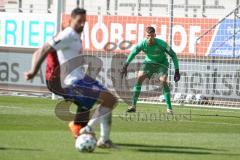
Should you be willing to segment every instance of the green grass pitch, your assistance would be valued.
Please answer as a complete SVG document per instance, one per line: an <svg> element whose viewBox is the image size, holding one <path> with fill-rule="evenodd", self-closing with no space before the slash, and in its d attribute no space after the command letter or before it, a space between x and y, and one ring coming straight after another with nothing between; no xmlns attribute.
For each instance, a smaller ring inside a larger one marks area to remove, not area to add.
<svg viewBox="0 0 240 160"><path fill-rule="evenodd" d="M132 113L131 118L123 114L126 108L126 104L120 103L114 111L113 125L112 130L112 140L119 145L119 149L103 150L105 149L96 149L94 153L80 153L74 149L74 141L68 129L67 123L57 118L54 112L54 107L57 102L48 99L20 97L0 96L0 160L95 160L99 159L110 160L167 160L204 160L208 159L213 160L240 160L240 111L236 110L209 109L197 108L175 107L175 114L187 114L187 115L175 117L167 117L162 115L165 111L165 107L160 105L155 105L139 104L138 107L141 112L140 117ZM157 117L151 116L155 113L162 116Z"/></svg>

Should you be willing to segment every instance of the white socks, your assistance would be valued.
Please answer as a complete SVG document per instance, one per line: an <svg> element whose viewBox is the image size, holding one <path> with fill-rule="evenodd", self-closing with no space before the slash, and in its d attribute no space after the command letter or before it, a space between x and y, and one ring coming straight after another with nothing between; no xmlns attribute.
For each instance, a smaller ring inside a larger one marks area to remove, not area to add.
<svg viewBox="0 0 240 160"><path fill-rule="evenodd" d="M92 117L89 121L87 125L90 126L94 131L96 124L98 124L101 120L102 118L103 120L106 115L111 113L112 109L111 108L103 107L105 106L101 106L97 108L94 113Z"/></svg>
<svg viewBox="0 0 240 160"><path fill-rule="evenodd" d="M103 141L104 142L110 139L111 126L112 120L112 115L113 114L109 113L107 114L101 118L100 123L100 137Z"/></svg>

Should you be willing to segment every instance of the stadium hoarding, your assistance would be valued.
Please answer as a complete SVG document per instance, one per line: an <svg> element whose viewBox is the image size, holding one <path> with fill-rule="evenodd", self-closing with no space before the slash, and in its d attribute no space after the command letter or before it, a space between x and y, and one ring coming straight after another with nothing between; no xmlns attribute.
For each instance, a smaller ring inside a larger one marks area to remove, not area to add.
<svg viewBox="0 0 240 160"><path fill-rule="evenodd" d="M235 20L233 19L224 19L224 21L223 22L219 24L216 34L210 44L209 51L207 52L209 56L226 57L240 57L240 19Z"/></svg>
<svg viewBox="0 0 240 160"><path fill-rule="evenodd" d="M25 81L23 73L26 72L31 66L31 64L32 54L26 53L5 52L4 52L0 52L0 84L11 85L33 86L37 87L38 86L46 86L45 81L45 65L42 65L42 66L39 73L38 74L34 79L30 81Z"/></svg>
<svg viewBox="0 0 240 160"><path fill-rule="evenodd" d="M170 19L167 17L147 17L125 16L101 16L89 15L87 18L88 20L85 25L84 33L82 37L85 50L94 51L106 51L106 48L111 47L111 45L115 45L114 50L111 50L111 52L116 53L129 53L135 43L144 38L144 29L150 25L155 27L157 36L158 37L168 42L169 41L170 27ZM173 18L173 29L172 27L173 40L172 47L177 53L179 55L196 56L195 52L196 40L201 34L217 23L218 19L194 18ZM208 50L210 42L211 42L215 32L215 30L212 30L198 42L198 56L205 56ZM69 15L63 15L63 26L68 26L70 17ZM127 42L131 42L132 45L126 44L125 45L129 46L125 49L121 49L121 44L123 41ZM106 47L107 43L109 46Z"/></svg>
<svg viewBox="0 0 240 160"><path fill-rule="evenodd" d="M180 65L182 78L178 83L174 83L172 76L170 80L173 93L197 94L201 94L207 97L222 98L230 100L236 99L240 100L240 70L239 61L230 60L209 60L211 59L192 60L180 59ZM87 64L90 65L80 66L91 72L88 72L90 76L94 77L108 87L120 94L122 91L131 93L131 90L136 80L136 74L140 66L140 62L143 60L141 56L137 57L129 67L129 72L127 80L120 81L120 77L119 70L121 69L123 61L126 59L127 54L119 54L113 53L109 55L99 57L92 55L87 55ZM8 53L0 53L0 85L13 86L46 87L45 76L45 65L43 65L40 71L34 80L25 82L23 73L30 68L32 55L28 53ZM147 80L142 87L143 93L142 95L159 97L162 91L157 77L154 77L151 81ZM41 91L36 88L35 88L36 93Z"/></svg>
<svg viewBox="0 0 240 160"><path fill-rule="evenodd" d="M85 25L84 33L82 36L84 49L92 52L101 51L106 51L106 49L113 47L113 50L107 50L110 53L129 53L129 52L135 43L144 37L144 28L149 25L155 26L156 28L157 37L158 37L169 42L170 24L170 19L167 17L153 17L119 16L104 16L88 15L86 24ZM237 20L237 24L235 30L236 35L231 37L233 33L233 19L228 19L221 23L215 28L211 30L196 43L197 38L218 22L218 19L202 18L173 18L173 42L172 46L178 55L189 56L229 56L227 57L239 56L240 45L239 20ZM1 13L0 18L0 46L7 47L38 48L49 39L54 36L56 31L54 15L52 14L44 14L6 13ZM69 15L63 15L63 22L62 26L65 27L69 24ZM235 46L235 53L231 52ZM227 36L228 40L222 39ZM123 40L128 43L122 44ZM235 45L233 47L233 37ZM129 46L124 49L124 45ZM224 40L224 44L220 44Z"/></svg>
<svg viewBox="0 0 240 160"><path fill-rule="evenodd" d="M37 48L40 46L55 35L56 28L55 23L55 18L53 14L39 14L17 13L6 13L2 12L0 15L0 47L11 47L32 48Z"/></svg>

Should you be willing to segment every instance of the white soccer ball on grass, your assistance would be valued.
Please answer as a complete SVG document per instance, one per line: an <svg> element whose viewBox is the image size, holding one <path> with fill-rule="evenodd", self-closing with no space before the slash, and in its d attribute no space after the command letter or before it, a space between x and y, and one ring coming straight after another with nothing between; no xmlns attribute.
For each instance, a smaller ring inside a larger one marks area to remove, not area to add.
<svg viewBox="0 0 240 160"><path fill-rule="evenodd" d="M96 138L91 134L82 134L76 139L75 146L75 147L78 151L83 152L93 152L95 150L97 141L96 142Z"/></svg>

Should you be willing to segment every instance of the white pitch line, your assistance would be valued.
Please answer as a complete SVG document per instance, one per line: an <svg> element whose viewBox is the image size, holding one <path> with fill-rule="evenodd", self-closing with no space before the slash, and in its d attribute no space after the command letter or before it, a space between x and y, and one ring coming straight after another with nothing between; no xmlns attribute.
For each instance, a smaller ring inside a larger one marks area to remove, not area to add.
<svg viewBox="0 0 240 160"><path fill-rule="evenodd" d="M188 120L190 121L185 120L181 120L177 121L173 120L162 120L160 121L159 119L159 122L173 122L171 121L180 122L191 122L189 123L193 122L196 123L211 124L224 125L239 126L240 126L240 124L229 123L221 122L204 122L200 121ZM29 110L34 110L36 109L32 108L25 108L21 106L4 106L0 105L0 108L14 109ZM48 113L53 112L53 110L41 109L40 112L43 113ZM120 114L113 114L113 117L118 118L120 118L120 116L123 118L129 118L127 117L126 117ZM149 121L151 120L147 121L142 121L145 122L151 122L158 121L158 118L157 120ZM133 119L134 122L142 122L140 121L136 121ZM199 110L201 109L195 108L193 109L198 110ZM226 111L220 110L223 112L228 112ZM40 110L36 110L37 111L38 111Z"/></svg>
<svg viewBox="0 0 240 160"><path fill-rule="evenodd" d="M20 106L1 106L0 104L0 108L6 108L15 109L13 108L17 109L21 108L22 110L22 107Z"/></svg>
<svg viewBox="0 0 240 160"><path fill-rule="evenodd" d="M240 126L240 124L230 123L216 122L208 122L196 121L190 120L192 121L183 121L186 122L193 122L198 123L202 123L206 124L205 123L210 124L214 124L217 125L215 124L220 125L225 125L236 126Z"/></svg>
<svg viewBox="0 0 240 160"><path fill-rule="evenodd" d="M19 114L23 115L26 114L30 115L30 114L34 115L39 114L50 114L54 113L54 110L38 108L34 109L36 108L31 108L20 106L4 106L0 105L0 108L5 109L6 112L7 110L8 114L15 114L13 115ZM2 112L5 112L0 110L0 114L7 114ZM15 112L10 111L13 110L13 108Z"/></svg>

